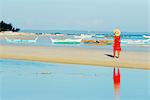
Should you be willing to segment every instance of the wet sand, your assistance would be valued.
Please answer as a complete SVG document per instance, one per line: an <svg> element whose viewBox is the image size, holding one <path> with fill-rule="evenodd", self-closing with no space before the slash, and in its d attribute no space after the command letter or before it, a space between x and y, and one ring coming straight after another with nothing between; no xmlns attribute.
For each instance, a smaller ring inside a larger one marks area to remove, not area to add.
<svg viewBox="0 0 150 100"><path fill-rule="evenodd" d="M9 59L29 60L33 61L50 62L58 63L75 64L100 66L113 67L117 64L122 68L131 68L146 69L150 70L150 52L146 52L130 51L123 51L121 52L121 56L118 60L111 57L113 53L112 50L104 50L91 48L89 49L85 48L81 48L63 47L65 48L59 47L49 47L31 46L24 46L0 45L0 58ZM120 62L118 63L115 62Z"/></svg>

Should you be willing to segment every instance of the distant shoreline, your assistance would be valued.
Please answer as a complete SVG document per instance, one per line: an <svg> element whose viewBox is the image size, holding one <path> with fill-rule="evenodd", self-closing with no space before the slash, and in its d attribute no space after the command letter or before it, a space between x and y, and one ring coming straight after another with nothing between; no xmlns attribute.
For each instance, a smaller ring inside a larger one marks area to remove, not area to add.
<svg viewBox="0 0 150 100"><path fill-rule="evenodd" d="M71 48L67 47L63 48L57 47L49 47L31 46L20 46L4 45L0 45L0 58L5 59L9 59L28 60L35 61L48 62L61 63L72 64L91 65L98 66L115 67L116 63L115 59L109 56L113 55L111 50L100 50L96 49L78 48ZM121 51L121 56L119 60L119 66L122 68L130 68L141 69L145 69L150 70L150 59L148 55L150 55L150 52L136 52L131 51L129 52L123 51L122 53Z"/></svg>

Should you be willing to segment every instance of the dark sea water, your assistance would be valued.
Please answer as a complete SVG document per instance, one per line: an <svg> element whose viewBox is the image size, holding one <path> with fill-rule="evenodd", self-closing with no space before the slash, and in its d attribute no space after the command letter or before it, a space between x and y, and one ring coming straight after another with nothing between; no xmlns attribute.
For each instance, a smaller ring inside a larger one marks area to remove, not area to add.
<svg viewBox="0 0 150 100"><path fill-rule="evenodd" d="M25 32L40 33L50 33L48 34L52 33L56 33L71 34L102 34L113 35L113 32L101 31L88 31L74 30L22 30L20 31ZM138 36L146 35L150 35L150 32L121 32L122 35L126 36L130 35L129 36L137 37L135 36L139 37Z"/></svg>
<svg viewBox="0 0 150 100"><path fill-rule="evenodd" d="M36 62L30 61L16 60L4 59L0 59L0 100L149 100L150 96L150 70L145 70L120 68L120 69L108 67L101 67L81 65L64 64L50 63ZM114 71L118 71L119 69L119 74L114 74Z"/></svg>
<svg viewBox="0 0 150 100"><path fill-rule="evenodd" d="M110 34L113 32L105 31L94 31L80 30L20 30L23 32L27 32L40 33L62 33L69 34L67 33L74 34L92 34L90 33L99 34ZM150 36L150 32L121 32L126 35L130 34L131 36L131 34L136 35L145 34L149 34Z"/></svg>

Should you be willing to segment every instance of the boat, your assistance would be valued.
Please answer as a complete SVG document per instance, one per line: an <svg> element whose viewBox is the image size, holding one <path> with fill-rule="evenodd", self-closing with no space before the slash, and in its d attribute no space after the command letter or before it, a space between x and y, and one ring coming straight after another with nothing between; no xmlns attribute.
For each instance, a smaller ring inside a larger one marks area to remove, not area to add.
<svg viewBox="0 0 150 100"><path fill-rule="evenodd" d="M150 40L150 35L143 35L144 38L149 38Z"/></svg>
<svg viewBox="0 0 150 100"><path fill-rule="evenodd" d="M92 35L86 34L82 34L78 36L76 35L75 34L74 38L79 38L83 39L84 38L92 38L94 36Z"/></svg>
<svg viewBox="0 0 150 100"><path fill-rule="evenodd" d="M121 43L126 44L142 44L140 45L145 44L150 42L150 39L146 39L148 40L121 40Z"/></svg>
<svg viewBox="0 0 150 100"><path fill-rule="evenodd" d="M52 43L57 44L80 44L82 40L83 39L54 39L50 38L52 42Z"/></svg>
<svg viewBox="0 0 150 100"><path fill-rule="evenodd" d="M36 42L38 38L38 36L34 39L29 40L27 39L11 39L5 36L5 40L10 43L36 43Z"/></svg>

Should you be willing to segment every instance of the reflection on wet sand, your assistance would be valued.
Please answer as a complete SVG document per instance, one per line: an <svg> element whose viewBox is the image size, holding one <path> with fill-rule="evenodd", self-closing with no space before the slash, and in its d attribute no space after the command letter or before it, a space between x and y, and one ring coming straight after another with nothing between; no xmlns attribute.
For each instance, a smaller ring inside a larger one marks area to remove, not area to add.
<svg viewBox="0 0 150 100"><path fill-rule="evenodd" d="M119 67L115 68L114 66L113 74L113 78L114 86L114 90L115 100L120 100L120 80L121 78L120 71Z"/></svg>

